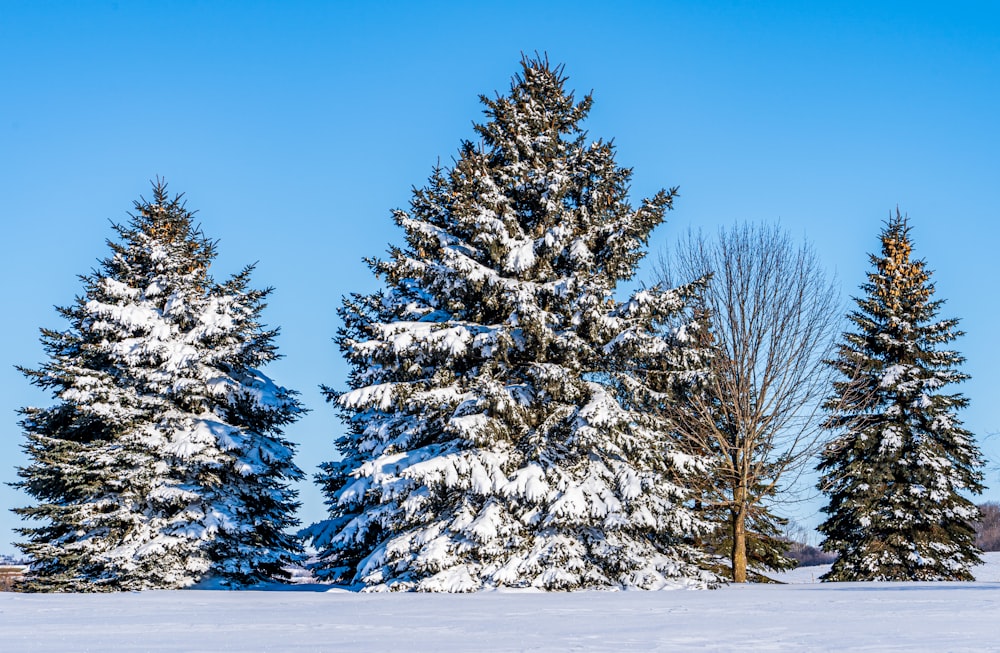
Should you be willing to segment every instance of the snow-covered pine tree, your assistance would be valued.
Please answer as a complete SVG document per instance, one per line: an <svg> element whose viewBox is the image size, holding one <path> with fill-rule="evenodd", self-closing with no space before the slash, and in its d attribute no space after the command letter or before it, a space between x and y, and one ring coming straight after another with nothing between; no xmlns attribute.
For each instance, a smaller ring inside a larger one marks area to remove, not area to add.
<svg viewBox="0 0 1000 653"><path fill-rule="evenodd" d="M826 426L839 433L824 450L819 466L822 476L819 487L829 498L826 521L818 528L826 537L822 547L840 555L823 581L973 580L969 568L980 562L973 526L979 512L964 494L981 492L981 456L970 432L964 429L956 413L969 402L962 394L947 394L945 387L969 378L955 369L965 360L957 353L942 347L962 334L955 319L936 319L942 300L933 299L934 287L924 261L912 259L910 228L898 210L881 234L881 254L870 256L874 268L862 288L866 296L856 299L858 308L848 316L856 329L844 335L833 364L842 376L826 406L831 412Z"/></svg>
<svg viewBox="0 0 1000 653"><path fill-rule="evenodd" d="M42 341L49 358L38 370L22 369L32 383L53 393L53 407L21 409L29 465L19 469L19 486L38 502L14 511L34 522L20 531L28 540L17 546L33 560L26 588L53 591L127 590L184 587L210 575L237 586L286 576L282 566L301 560L300 544L284 531L295 525L296 493L288 483L303 476L292 460L293 446L282 437L282 428L302 414L294 392L277 386L257 369L278 357L273 342L276 331L264 328L258 319L269 291L248 288L251 266L220 285L208 273L216 248L193 223L179 196L169 200L164 182L155 182L153 202L139 201L128 225L115 225L120 241L108 241L112 252L84 281L84 295L59 312L70 324L65 331L42 329Z"/></svg>
<svg viewBox="0 0 1000 653"><path fill-rule="evenodd" d="M305 530L322 554L316 571L326 578L378 590L465 591L491 587L577 588L699 586L714 583L714 576L699 570L700 554L688 544L702 524L687 506L682 474L699 468L700 460L679 452L665 435L670 426L654 408L662 398L650 389L650 376L687 373L701 365L702 351L661 327L684 307L694 288L641 290L622 303L612 297L617 283L632 278L650 232L662 220L676 193L662 191L634 210L626 200L630 170L615 166L613 146L605 142L588 143L580 125L592 105L590 96L577 103L565 90L562 69L540 59L525 59L508 95L482 99L489 121L475 127L481 143L464 142L453 168L434 170L427 186L414 191L410 212L395 211L395 222L405 231L406 245L391 248L389 259L367 262L386 290L344 299L339 345L352 368L347 392L328 391L350 429L337 443L343 460L324 464L319 479L329 500L330 518Z"/></svg>

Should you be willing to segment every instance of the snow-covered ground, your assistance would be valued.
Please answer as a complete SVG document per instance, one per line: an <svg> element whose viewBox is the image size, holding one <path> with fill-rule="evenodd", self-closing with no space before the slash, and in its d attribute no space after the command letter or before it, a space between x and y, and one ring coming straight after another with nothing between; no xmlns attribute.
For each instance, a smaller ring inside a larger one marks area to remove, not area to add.
<svg viewBox="0 0 1000 653"><path fill-rule="evenodd" d="M1000 554L992 553L978 570L976 583L809 583L822 567L799 569L785 576L791 584L732 586L716 591L536 593L489 592L467 595L359 594L307 585L284 591L223 592L206 590L95 595L40 595L0 593L0 650L5 652L68 651L420 651L668 651L1000 651Z"/></svg>

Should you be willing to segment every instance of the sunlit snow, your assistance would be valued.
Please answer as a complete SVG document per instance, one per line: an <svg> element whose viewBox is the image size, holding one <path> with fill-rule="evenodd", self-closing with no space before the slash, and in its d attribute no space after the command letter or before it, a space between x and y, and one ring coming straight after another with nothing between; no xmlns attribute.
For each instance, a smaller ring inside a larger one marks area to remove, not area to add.
<svg viewBox="0 0 1000 653"><path fill-rule="evenodd" d="M1000 553L988 553L974 583L816 583L815 579L829 567L803 567L781 576L790 584L730 586L716 591L612 592L487 592L462 595L394 594L361 594L314 585L293 586L283 591L225 591L193 590L89 595L0 593L0 626L3 632L3 650L23 652L104 651L436 651L704 651L994 651L1000 648Z"/></svg>

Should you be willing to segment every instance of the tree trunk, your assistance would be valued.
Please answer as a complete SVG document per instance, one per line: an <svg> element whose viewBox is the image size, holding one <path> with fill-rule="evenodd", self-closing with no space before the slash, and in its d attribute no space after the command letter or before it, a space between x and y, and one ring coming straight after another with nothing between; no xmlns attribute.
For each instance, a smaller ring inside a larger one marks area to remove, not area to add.
<svg viewBox="0 0 1000 653"><path fill-rule="evenodd" d="M747 565L746 532L745 528L747 507L741 496L737 501L732 513L732 548L731 555L732 579L734 583L745 583L747 579Z"/></svg>

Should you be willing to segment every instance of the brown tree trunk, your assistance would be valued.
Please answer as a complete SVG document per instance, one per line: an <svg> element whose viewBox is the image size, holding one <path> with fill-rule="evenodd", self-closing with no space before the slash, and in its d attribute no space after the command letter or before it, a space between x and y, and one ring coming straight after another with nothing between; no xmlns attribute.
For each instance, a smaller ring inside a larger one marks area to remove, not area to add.
<svg viewBox="0 0 1000 653"><path fill-rule="evenodd" d="M745 583L747 579L747 565L746 532L745 528L746 522L746 503L740 496L732 512L732 550L731 555L732 579L734 583Z"/></svg>

